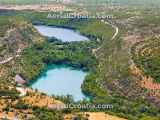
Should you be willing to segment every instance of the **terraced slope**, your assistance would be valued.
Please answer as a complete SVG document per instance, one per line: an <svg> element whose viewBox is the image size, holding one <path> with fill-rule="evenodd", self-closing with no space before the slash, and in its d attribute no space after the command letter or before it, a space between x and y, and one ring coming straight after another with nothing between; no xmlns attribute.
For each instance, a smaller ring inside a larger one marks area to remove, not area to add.
<svg viewBox="0 0 160 120"><path fill-rule="evenodd" d="M160 83L160 54L159 55L160 51L160 38L151 38L151 39L139 42L135 44L132 48L132 52L134 61L135 61L139 68L140 67L142 69L145 75L150 76L154 79L155 82Z"/></svg>

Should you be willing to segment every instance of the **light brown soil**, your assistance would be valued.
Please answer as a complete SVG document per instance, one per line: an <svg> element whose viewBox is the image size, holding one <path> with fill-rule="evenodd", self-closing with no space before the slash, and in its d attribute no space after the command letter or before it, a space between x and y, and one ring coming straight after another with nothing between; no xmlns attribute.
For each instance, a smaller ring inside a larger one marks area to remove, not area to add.
<svg viewBox="0 0 160 120"><path fill-rule="evenodd" d="M106 114L103 112L86 112L84 113L78 113L76 114L81 114L86 118L89 120L128 120L126 119L115 116L107 114ZM69 114L65 116L64 119L65 120L72 120L73 115Z"/></svg>
<svg viewBox="0 0 160 120"><path fill-rule="evenodd" d="M63 5L57 4L52 4L50 5L46 4L48 5L42 4L44 5L40 5L36 4L38 5L7 5L9 6L6 5L0 6L0 9L11 10L27 10L42 11L54 11L58 12L63 11L72 11L72 10Z"/></svg>
<svg viewBox="0 0 160 120"><path fill-rule="evenodd" d="M154 83L153 78L149 77L151 76L146 76L142 74L144 73L133 63L134 64L130 65L130 69L132 74L137 77L141 79L140 82L140 86L149 90L150 91L150 95L153 96L158 96L159 94L160 88L160 84L156 83Z"/></svg>
<svg viewBox="0 0 160 120"><path fill-rule="evenodd" d="M128 120L126 119L115 116L111 116L113 115L106 114L102 112L87 112L87 113L89 116L89 118L87 119L92 120Z"/></svg>
<svg viewBox="0 0 160 120"><path fill-rule="evenodd" d="M28 95L22 98L22 101L27 104L34 106L41 107L47 107L51 105L55 105L58 104L58 105L62 104L62 105L64 104L60 101L56 100L53 98L46 95L40 94L42 93L34 92L33 91L29 89L28 91Z"/></svg>

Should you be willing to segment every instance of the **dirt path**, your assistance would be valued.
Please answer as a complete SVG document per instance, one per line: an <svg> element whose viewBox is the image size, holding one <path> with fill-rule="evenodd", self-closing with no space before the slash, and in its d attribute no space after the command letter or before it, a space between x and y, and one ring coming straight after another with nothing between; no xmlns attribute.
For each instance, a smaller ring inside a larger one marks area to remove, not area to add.
<svg viewBox="0 0 160 120"><path fill-rule="evenodd" d="M20 56L21 50L20 48L19 48L16 53L18 54L16 55L13 57L13 56L6 59L2 61L0 61L0 65L4 64L9 62L15 58Z"/></svg>
<svg viewBox="0 0 160 120"><path fill-rule="evenodd" d="M119 32L119 28L111 23L107 22L108 21L101 20L101 22L103 22L107 25L108 25L112 26L115 30L115 32L111 39L112 40L114 40L117 36ZM95 56L97 58L96 52L101 48L101 46L97 48L92 50L92 52Z"/></svg>
<svg viewBox="0 0 160 120"><path fill-rule="evenodd" d="M1 61L0 60L0 64L4 64L7 63L13 59L15 57L10 57L5 60Z"/></svg>
<svg viewBox="0 0 160 120"><path fill-rule="evenodd" d="M16 90L20 92L20 96L19 94L20 98L21 96L25 96L27 93L27 89L26 89L22 87L16 87Z"/></svg>
<svg viewBox="0 0 160 120"><path fill-rule="evenodd" d="M116 31L112 38L112 40L115 39L119 32L119 30L117 26L112 25L113 29L114 27Z"/></svg>
<svg viewBox="0 0 160 120"><path fill-rule="evenodd" d="M111 39L111 40L115 39L119 32L119 28L111 23L110 23L106 21L101 21L108 25L111 25L115 30L115 32Z"/></svg>

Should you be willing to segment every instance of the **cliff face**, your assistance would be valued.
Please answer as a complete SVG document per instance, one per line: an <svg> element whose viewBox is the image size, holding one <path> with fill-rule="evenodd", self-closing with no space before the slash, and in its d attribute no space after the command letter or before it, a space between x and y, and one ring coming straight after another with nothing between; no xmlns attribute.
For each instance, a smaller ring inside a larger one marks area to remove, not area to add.
<svg viewBox="0 0 160 120"><path fill-rule="evenodd" d="M20 52L25 48L29 46L34 43L38 42L42 42L43 40L43 39L39 34L33 27L32 24L29 23L23 20L17 20L17 21L14 19L7 18L5 19L10 19L8 25L9 23L11 27L9 27L3 30L3 37L0 37L0 61L4 60L8 58L16 55ZM3 26L5 26L4 24ZM6 25L7 27L7 24Z"/></svg>

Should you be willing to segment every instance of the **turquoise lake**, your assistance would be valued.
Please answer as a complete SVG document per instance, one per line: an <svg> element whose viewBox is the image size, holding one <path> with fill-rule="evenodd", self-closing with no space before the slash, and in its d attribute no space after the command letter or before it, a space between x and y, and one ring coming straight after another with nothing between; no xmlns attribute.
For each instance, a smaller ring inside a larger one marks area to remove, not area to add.
<svg viewBox="0 0 160 120"><path fill-rule="evenodd" d="M89 40L88 38L71 29L63 28L56 27L52 26L38 25L34 25L34 27L38 30L41 35L49 37L54 37L58 39L63 41L64 42L80 41L84 41Z"/></svg>
<svg viewBox="0 0 160 120"><path fill-rule="evenodd" d="M52 66L48 66L48 68L44 71L42 73L37 79L31 86L34 89L36 89L41 92L45 93L49 95L59 95L57 96L66 95L72 95L75 101L77 101L81 100L85 98L85 96L82 92L81 90L81 86L87 74L87 73L81 70L76 69L72 69L74 68L63 65L50 65Z"/></svg>
<svg viewBox="0 0 160 120"><path fill-rule="evenodd" d="M36 89L41 92L45 93L49 95L63 96L64 95L72 95L75 101L77 101L87 98L82 92L81 90L81 86L87 74L87 73L82 70L78 69L73 69L72 67L64 65L49 65L46 69L35 81L31 86L34 89ZM34 26L41 35L49 37L54 37L63 41L64 42L80 41L89 40L88 38L78 33L73 30L64 28L60 28L42 25L34 25Z"/></svg>

